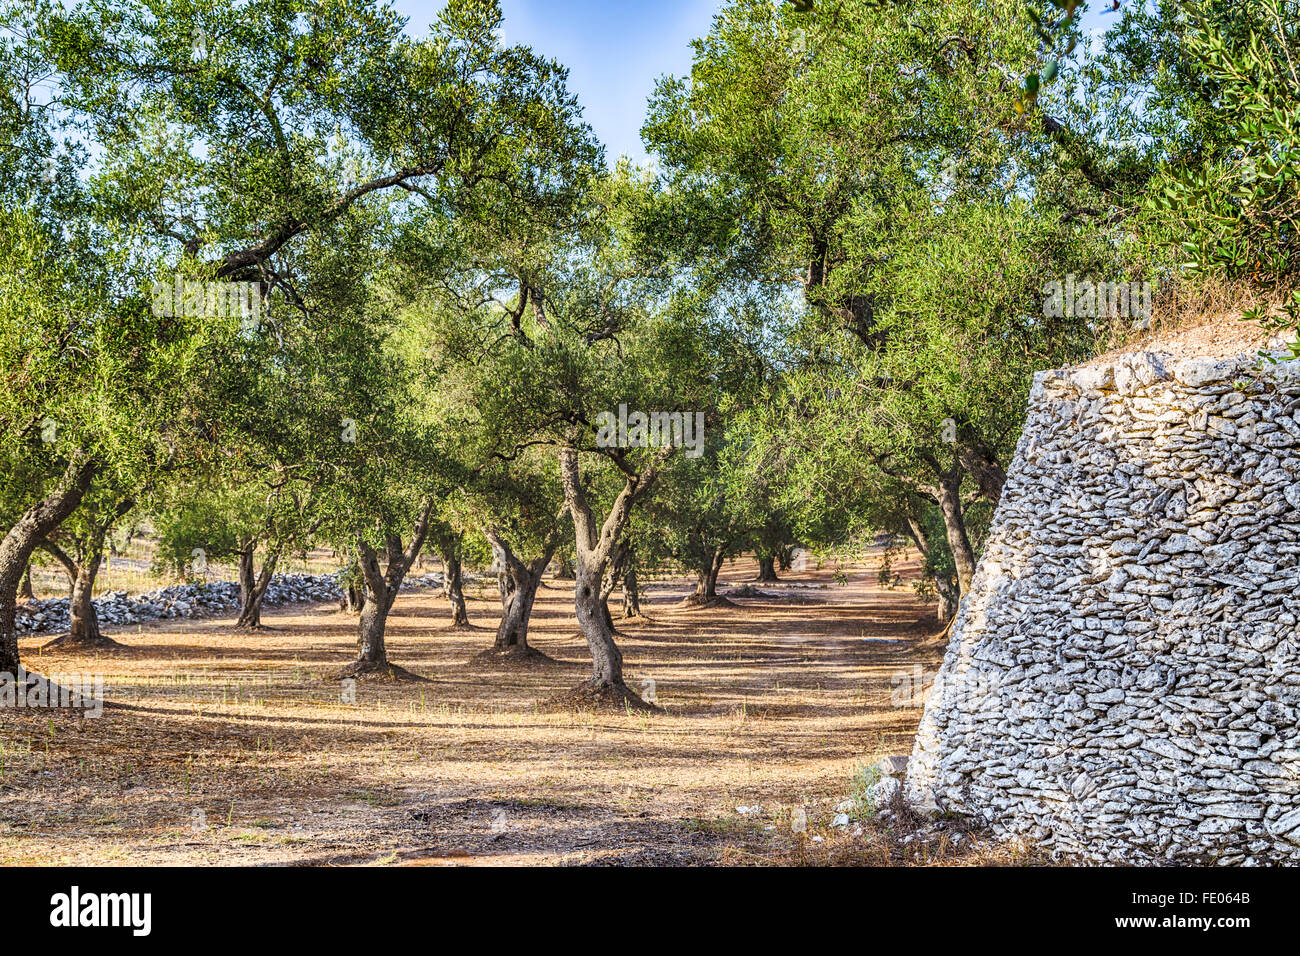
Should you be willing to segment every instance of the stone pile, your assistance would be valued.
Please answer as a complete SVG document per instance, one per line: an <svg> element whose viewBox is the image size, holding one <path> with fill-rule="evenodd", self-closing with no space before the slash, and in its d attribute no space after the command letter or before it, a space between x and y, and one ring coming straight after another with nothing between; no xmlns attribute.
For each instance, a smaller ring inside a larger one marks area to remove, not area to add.
<svg viewBox="0 0 1300 956"><path fill-rule="evenodd" d="M903 790L913 805L976 817L1001 838L1029 841L1056 855L1095 862L1256 864L1300 861L1300 632L1300 362L1261 363L1257 356L1178 362L1148 353L1124 357L1111 367L1039 373L1031 393L1027 420L970 594L963 600L946 657L930 691Z"/></svg>
<svg viewBox="0 0 1300 956"><path fill-rule="evenodd" d="M206 617L237 612L239 605L239 585L235 582L221 581L175 585L135 595L115 590L93 600L101 627L130 625L159 620ZM263 601L264 607L313 602L335 602L340 599L339 572L321 575L303 574L277 574L268 585ZM34 633L67 631L69 625L69 600L65 597L29 602L21 607L17 622L19 631ZM441 574L431 574L407 579L402 589L434 587L442 588Z"/></svg>
<svg viewBox="0 0 1300 956"><path fill-rule="evenodd" d="M443 585L443 575L438 572L425 575L417 576L408 576L403 582L401 590L407 590L429 588L441 589ZM463 572L463 583L468 584L475 576L468 572Z"/></svg>

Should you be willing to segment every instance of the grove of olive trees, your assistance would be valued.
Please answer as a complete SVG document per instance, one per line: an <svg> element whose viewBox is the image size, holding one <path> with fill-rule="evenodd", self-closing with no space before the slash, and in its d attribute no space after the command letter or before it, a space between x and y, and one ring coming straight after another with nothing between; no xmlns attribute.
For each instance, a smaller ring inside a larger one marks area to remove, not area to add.
<svg viewBox="0 0 1300 956"><path fill-rule="evenodd" d="M648 835L614 862L725 860L922 862L898 827L913 825L876 760L908 753L927 689L966 596L991 589L979 565L1009 486L1035 375L1166 340L1215 317L1252 352L1270 336L1295 358L1298 182L1300 19L1294 0L1124 2L1105 20L1080 1L719 0L680 70L657 70L640 121L641 157L615 154L586 106L602 90L519 35L501 0L446 0L420 30L389 0L0 0L0 676L0 704L65 691L69 671L108 677L89 780L173 765L141 785L207 817L229 777L204 740L255 753L224 827L279 787L325 806L405 807L408 791L446 801L413 809L453 854L471 815L495 820L475 855L503 834L550 863L608 845L607 833L570 845L590 820L512 830L495 815L617 804L634 831L638 801L668 788L668 851ZM51 726L43 757L17 704L0 725L0 794L15 759L39 782L86 759ZM346 823L329 824L340 853L312 859L352 861L359 840ZM36 831L49 793L14 798ZM0 860L27 861L24 842L0 829ZM1039 861L971 849L975 863Z"/></svg>

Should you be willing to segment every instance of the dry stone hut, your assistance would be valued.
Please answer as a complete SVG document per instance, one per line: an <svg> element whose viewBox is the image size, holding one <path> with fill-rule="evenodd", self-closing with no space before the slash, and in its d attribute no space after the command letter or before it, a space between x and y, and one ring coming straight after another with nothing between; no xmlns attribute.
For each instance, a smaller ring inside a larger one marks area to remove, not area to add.
<svg viewBox="0 0 1300 956"><path fill-rule="evenodd" d="M903 791L913 804L979 817L1000 837L1030 840L1050 851L1094 862L1198 862L1232 864L1300 861L1300 476L1300 361L1261 362L1253 353L1227 359L1185 359L1143 352L1105 366L1039 373L1032 390L1026 424L971 592L962 603L950 645L927 701Z"/></svg>

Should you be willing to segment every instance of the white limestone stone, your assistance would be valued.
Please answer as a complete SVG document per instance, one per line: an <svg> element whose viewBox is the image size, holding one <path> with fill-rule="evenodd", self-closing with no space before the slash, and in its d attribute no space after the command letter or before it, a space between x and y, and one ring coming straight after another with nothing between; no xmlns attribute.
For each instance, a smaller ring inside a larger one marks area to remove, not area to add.
<svg viewBox="0 0 1300 956"><path fill-rule="evenodd" d="M1174 361L1162 354L1123 355L1109 366L1037 374L1022 435L970 594L963 599L945 657L933 685L903 781L903 796L919 808L974 816L1002 840L1037 841L1054 853L1099 863L1300 863L1300 684L1300 396L1300 361L1261 363L1257 356Z"/></svg>

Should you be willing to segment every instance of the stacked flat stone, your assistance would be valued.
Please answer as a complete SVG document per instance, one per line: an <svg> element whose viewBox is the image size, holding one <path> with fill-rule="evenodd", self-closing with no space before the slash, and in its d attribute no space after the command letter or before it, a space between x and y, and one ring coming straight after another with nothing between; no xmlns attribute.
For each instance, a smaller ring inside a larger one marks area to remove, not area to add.
<svg viewBox="0 0 1300 956"><path fill-rule="evenodd" d="M1258 356L1172 361L1157 353L1124 356L1111 366L1039 373L1031 392L1027 419L969 596L963 600L948 650L929 694L904 786L904 797L916 806L978 817L998 838L1023 840L1059 856L1094 862L1254 864L1300 861L1300 632L1300 361L1262 362Z"/></svg>
<svg viewBox="0 0 1300 956"><path fill-rule="evenodd" d="M158 620L203 618L236 611L240 605L239 584L227 581L175 585L131 596L124 591L114 591L93 599L98 621L102 627L129 625ZM340 599L339 572L325 574L283 574L274 576L268 584L262 606L270 608L298 603L335 602ZM17 619L17 629L26 633L66 631L69 627L69 600L65 597L28 602ZM407 578L402 590L443 586L441 573Z"/></svg>

